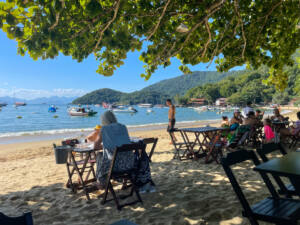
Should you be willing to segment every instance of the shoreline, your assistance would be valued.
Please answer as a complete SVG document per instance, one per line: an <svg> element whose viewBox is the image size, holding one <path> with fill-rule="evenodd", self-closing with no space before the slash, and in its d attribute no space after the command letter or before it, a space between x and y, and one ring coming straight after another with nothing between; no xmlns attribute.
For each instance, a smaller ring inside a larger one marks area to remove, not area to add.
<svg viewBox="0 0 300 225"><path fill-rule="evenodd" d="M67 129L57 130L25 132L21 132L17 135L13 135L0 137L0 145L3 145L17 143L26 143L31 142L48 141L61 139L72 138L83 136L87 136L94 128L86 128L82 129ZM129 132L147 131L158 130L166 130L167 127L167 123L160 123L156 124L131 125L127 126ZM216 119L214 120L188 121L184 121L176 122L176 127L180 128L188 126L192 127L197 126L203 126L213 124L220 123L221 119Z"/></svg>
<svg viewBox="0 0 300 225"><path fill-rule="evenodd" d="M26 132L8 133L0 134L0 146L2 145L17 143L24 143L46 141L59 140L71 138L75 138L87 136L94 128L76 128L74 129L45 130L33 131ZM221 122L221 118L219 119L204 120L186 121L180 121L176 122L176 128L202 126L211 125L218 126ZM129 132L149 131L162 130L166 130L168 123L156 123L152 124L132 125L127 126ZM290 117L291 120L297 120L295 114L297 110L295 108L287 107L282 107L282 114ZM269 116L269 114L265 114L265 117Z"/></svg>

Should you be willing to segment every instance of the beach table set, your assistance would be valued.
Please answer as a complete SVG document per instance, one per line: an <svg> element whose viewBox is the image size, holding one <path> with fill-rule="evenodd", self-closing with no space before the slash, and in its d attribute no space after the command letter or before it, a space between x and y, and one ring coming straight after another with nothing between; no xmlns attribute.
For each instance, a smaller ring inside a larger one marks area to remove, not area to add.
<svg viewBox="0 0 300 225"><path fill-rule="evenodd" d="M300 152L295 152L289 153L281 152L285 155L280 158L271 159L263 163L262 164L253 150L240 149L236 151L228 153L226 157L221 159L221 163L234 191L240 202L243 208L242 213L243 216L248 218L250 225L259 225L258 221L263 221L275 224L297 225L300 220L300 202L299 198L300 194L299 192L300 178L300 166L299 162L300 158ZM253 161L251 164L255 166L252 170L259 172L271 195L250 205L243 191L244 188L239 184L239 179L235 178L238 173L234 174L235 169L230 168L232 167L247 161ZM280 189L278 192L273 185L274 180L278 181L278 176L288 177L297 191L293 195L287 196L287 192L280 193ZM266 159L262 155L270 153L274 151L276 146L273 144L266 147L265 145L265 150L258 152L264 162ZM272 175L274 179L270 180L269 175Z"/></svg>
<svg viewBox="0 0 300 225"><path fill-rule="evenodd" d="M96 180L96 175L94 167L96 163L96 155L98 152L102 152L102 150L95 150L93 144L89 143L81 143L75 144L72 142L71 146L63 142L63 146L58 146L54 145L54 149L57 150L65 155L65 160L60 161L59 163L56 159L56 163L61 164L66 164L67 171L68 175L68 179L66 185L66 187L71 189L73 193L77 193L78 190L82 190L86 196L89 201L90 199L89 193L90 193L98 189L95 184ZM152 145L148 154L145 148L145 150L150 162L159 138L142 138L130 137L131 143L137 143L141 142L146 145ZM74 181L73 176L77 173L77 181Z"/></svg>
<svg viewBox="0 0 300 225"><path fill-rule="evenodd" d="M280 158L276 158L263 163L255 167L254 170L264 175L266 175L270 174L274 177L288 177L295 190L295 192L299 197L300 195L300 152L292 152L287 154ZM274 185L266 184L269 190L273 197L277 197L277 194L273 186Z"/></svg>
<svg viewBox="0 0 300 225"><path fill-rule="evenodd" d="M179 128L173 131L180 133L183 140L183 143L178 143L173 139L171 134L171 139L176 151L174 157L182 160L183 158L190 159L196 159L200 158L205 157L205 162L209 162L211 158L217 162L219 148L215 148L217 147L212 145L214 141L220 133L222 131L228 130L228 128L218 127L214 127L206 126L208 127L185 128ZM189 134L193 134L194 138L189 137ZM182 150L184 154L180 155L180 153Z"/></svg>

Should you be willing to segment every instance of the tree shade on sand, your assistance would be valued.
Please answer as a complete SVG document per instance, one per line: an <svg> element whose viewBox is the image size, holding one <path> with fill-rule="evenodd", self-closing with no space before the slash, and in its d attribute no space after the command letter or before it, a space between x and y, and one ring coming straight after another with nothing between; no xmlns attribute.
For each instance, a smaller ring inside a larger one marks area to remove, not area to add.
<svg viewBox="0 0 300 225"><path fill-rule="evenodd" d="M145 64L145 73L140 75L148 80L151 75L160 65L166 67L170 65L172 56L181 60L180 69L186 73L190 72L186 64L194 65L203 62L217 62L219 71L226 71L232 68L246 63L254 68L264 65L270 66L270 75L266 81L282 89L287 85L287 75L283 70L283 66L292 64L291 56L299 46L300 40L300 31L299 26L300 10L299 1L293 0L286 1L282 0L267 1L255 0L205 0L201 1L195 0L190 1L174 0L83 0L55 0L51 1L45 0L9 0L0 3L0 26L9 38L17 40L18 44L18 53L24 55L27 51L33 59L43 58L41 59L53 58L61 52L65 55L69 55L80 62L93 53L99 62L98 73L108 76L112 75L115 69L123 64L128 52L142 49L144 42L147 46L141 53L140 58Z"/></svg>

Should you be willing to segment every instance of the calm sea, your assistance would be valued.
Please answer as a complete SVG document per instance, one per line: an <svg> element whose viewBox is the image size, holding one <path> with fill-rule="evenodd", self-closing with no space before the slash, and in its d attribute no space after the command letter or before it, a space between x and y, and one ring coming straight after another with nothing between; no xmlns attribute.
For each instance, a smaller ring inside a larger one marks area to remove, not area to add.
<svg viewBox="0 0 300 225"><path fill-rule="evenodd" d="M57 132L67 132L80 129L89 129L100 123L100 115L106 110L99 107L92 107L93 110L98 112L94 117L73 117L69 115L67 111L68 107L67 105L55 105L59 108L56 113L52 113L48 112L49 105L41 104L39 105L29 105L16 108L11 105L2 108L0 112L0 137L19 136L29 134L47 134L45 133L53 134ZM148 113L146 108L140 108L136 106L138 112L134 114L120 113L115 113L118 121L128 126L137 126L167 123L168 121L168 108L152 108L153 112ZM200 113L190 108L176 108L176 120L179 122L209 120L220 119L221 115L215 112L202 112ZM222 115L232 115L232 113L223 113ZM23 118L16 118L20 116Z"/></svg>

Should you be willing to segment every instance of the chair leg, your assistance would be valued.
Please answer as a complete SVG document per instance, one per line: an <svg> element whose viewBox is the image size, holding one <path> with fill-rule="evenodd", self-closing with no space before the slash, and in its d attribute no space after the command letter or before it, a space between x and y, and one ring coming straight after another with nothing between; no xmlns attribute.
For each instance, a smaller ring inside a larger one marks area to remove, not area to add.
<svg viewBox="0 0 300 225"><path fill-rule="evenodd" d="M131 191L132 192L131 196L133 193L134 192L135 192L139 202L141 202L143 205L143 202L138 190L135 184L132 182L133 183Z"/></svg>
<svg viewBox="0 0 300 225"><path fill-rule="evenodd" d="M108 193L108 189L109 183L107 183L105 187L105 192L103 197L103 201L102 199L101 204L105 204L106 202L107 197Z"/></svg>
<svg viewBox="0 0 300 225"><path fill-rule="evenodd" d="M119 203L118 199L113 189L113 187L111 183L109 181L109 183L108 187L113 196L113 198L117 206L117 209L120 210L121 210L122 207L121 206Z"/></svg>
<svg viewBox="0 0 300 225"><path fill-rule="evenodd" d="M255 218L250 217L248 218L251 225L258 225L260 224L256 221L258 220L253 219Z"/></svg>

